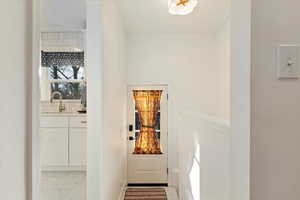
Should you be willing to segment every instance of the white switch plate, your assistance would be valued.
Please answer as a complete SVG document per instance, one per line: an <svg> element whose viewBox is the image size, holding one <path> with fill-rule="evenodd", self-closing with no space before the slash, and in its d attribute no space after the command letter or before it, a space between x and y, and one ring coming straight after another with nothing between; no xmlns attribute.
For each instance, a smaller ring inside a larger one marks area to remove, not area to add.
<svg viewBox="0 0 300 200"><path fill-rule="evenodd" d="M278 50L277 73L279 79L292 79L299 78L299 45L279 45Z"/></svg>

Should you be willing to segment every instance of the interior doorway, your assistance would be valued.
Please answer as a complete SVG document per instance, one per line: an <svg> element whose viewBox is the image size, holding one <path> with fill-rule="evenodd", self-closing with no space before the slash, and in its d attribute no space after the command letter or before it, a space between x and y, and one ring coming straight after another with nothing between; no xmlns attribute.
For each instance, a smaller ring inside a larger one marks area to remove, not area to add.
<svg viewBox="0 0 300 200"><path fill-rule="evenodd" d="M103 71L104 66L101 57L103 49L107 50L105 61L117 60L114 53L119 53L114 48L108 48L102 44L102 29L109 33L110 29L117 26L111 26L111 21L112 17L105 17L110 22L105 25L99 22L102 15L102 2L98 1L88 1L88 28L87 32L88 38L87 46L89 69L89 81L88 92L94 96L89 100L88 135L88 153L88 159L87 172L88 176L87 183L88 192L89 199L100 199L100 196L109 197L115 195L121 187L118 180L127 181L123 173L124 166L115 167L112 170L111 166L117 166L115 161L120 161L119 157L112 159L111 153L116 151L109 151L103 147L105 143L109 146L114 147L120 147L119 143L114 146L116 139L107 140L107 135L114 135L107 131L105 136L103 129L103 96L109 96L104 94L102 87L104 74ZM250 1L242 2L236 1L232 1L233 6L230 14L233 20L230 27L231 33L231 53L232 83L235 87L230 95L234 98L231 101L233 113L231 117L233 137L235 140L231 143L233 147L233 152L237 152L232 157L232 185L231 189L234 199L248 199L248 173L249 147L248 143L250 131L248 118L250 110L245 108L250 106L249 98L250 92L250 74L248 70L250 65L250 56L249 52L250 40L250 6ZM182 73L180 71L173 73L175 71L174 64L176 64L186 71L186 63L191 63L184 59L178 59L182 55L195 55L185 51L177 51L187 44L180 38L178 38L180 48L164 44L161 44L169 49L155 48L167 52L173 49L178 52L172 62L168 56L164 56L160 51L154 51L150 49L147 51L152 53L144 53L143 49L134 47L139 54L135 54L133 50L131 54L132 59L141 61L143 65L136 61L138 67L143 66L150 69L149 72L144 69L137 70L134 68L128 70L129 77L128 83L151 82L153 81L146 78L140 79L133 77L143 77L141 74L137 75L133 72L144 72L151 76L151 72L158 73L152 66L160 66L159 73L166 72L169 74L179 74L177 77L168 77L164 81L172 83L172 96L178 91L173 91L173 79L182 84L186 81L177 81L181 77L190 77L190 74ZM40 60L39 55L39 40L40 28L39 15L40 11L39 0L34 1L34 21L34 49L33 53L34 57L33 72L33 101L32 116L33 114L32 153L31 157L33 175L30 181L32 186L33 199L38 199L39 177L38 171L39 165L38 153L39 111L39 97L38 68ZM169 158L170 162L169 167L170 178L174 174L178 173L176 166L172 169L173 160L178 159ZM170 69L161 70L162 58L166 58L165 63L165 67L169 63L172 68L172 73ZM177 113L172 108L172 115L169 115L169 121L175 121L174 117ZM113 70L114 74L119 71L109 65L105 65L105 70L109 69ZM144 54L152 55L149 63L142 55ZM170 124L169 129L172 135L176 132L172 124ZM152 46L153 40L149 40L148 35L145 40L138 38L143 43L148 40ZM100 162L102 158L102 152L105 152L106 156L103 160L105 162ZM190 40L192 44L200 40L192 38ZM158 53L162 57L153 56L153 51ZM105 34L106 37L110 36L115 38L115 34ZM103 174L108 174L107 179L103 179ZM150 61L157 61L161 65L155 65L155 63ZM128 141L122 140L125 147ZM126 152L125 148L118 152ZM168 154L175 152L170 149ZM135 9L134 5L127 7ZM133 66L131 61L127 66ZM195 69L198 69L200 65L198 63ZM172 97L170 104L174 105ZM118 31L111 30L112 33L116 33ZM187 82L196 83L188 79ZM194 50L194 45L191 45L191 49ZM193 74L200 75L192 70ZM122 99L118 96L113 99ZM198 58L200 54L195 51ZM155 15L147 15L152 18ZM162 43L159 39L156 43ZM171 39L170 44L175 43ZM111 43L105 43L109 47ZM111 78L115 84L117 81ZM111 187L107 191L105 187ZM108 178L113 181L107 182ZM129 5L125 0L124 4ZM140 0L141 4L146 3ZM116 199L114 198L103 198L106 199ZM212 11L216 11L215 6ZM163 37L161 41L166 41ZM125 108L127 104L122 104ZM159 25L164 23L155 23ZM116 62L110 62L120 65ZM101 193L98 191L101 187ZM126 93L125 87L123 92ZM126 99L125 93L123 98ZM175 178L174 183L178 180ZM243 143L239 143L242 139ZM106 6L110 8L113 6Z"/></svg>
<svg viewBox="0 0 300 200"><path fill-rule="evenodd" d="M128 162L128 185L137 184L168 184L168 153L167 149L168 133L168 87L163 85L159 86L152 86L143 85L139 86L129 86L128 89Z"/></svg>

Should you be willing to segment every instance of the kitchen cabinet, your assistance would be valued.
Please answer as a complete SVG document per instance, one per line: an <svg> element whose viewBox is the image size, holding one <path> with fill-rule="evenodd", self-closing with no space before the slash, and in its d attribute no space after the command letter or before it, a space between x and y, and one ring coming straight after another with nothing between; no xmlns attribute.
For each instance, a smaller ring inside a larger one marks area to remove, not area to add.
<svg viewBox="0 0 300 200"><path fill-rule="evenodd" d="M43 171L62 171L66 170L70 171L74 170L78 171L85 170L86 166L86 117L71 115L73 116L45 116L41 117L40 129L40 133L41 165Z"/></svg>

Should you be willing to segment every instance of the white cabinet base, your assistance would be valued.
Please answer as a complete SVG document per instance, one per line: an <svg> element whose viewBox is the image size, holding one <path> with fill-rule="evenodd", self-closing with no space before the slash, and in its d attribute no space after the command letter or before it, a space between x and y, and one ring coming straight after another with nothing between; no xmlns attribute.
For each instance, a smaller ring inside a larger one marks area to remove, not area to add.
<svg viewBox="0 0 300 200"><path fill-rule="evenodd" d="M86 117L64 117L66 116L58 117L47 117L43 116L41 119L40 135L41 163L41 171L82 171L86 170Z"/></svg>

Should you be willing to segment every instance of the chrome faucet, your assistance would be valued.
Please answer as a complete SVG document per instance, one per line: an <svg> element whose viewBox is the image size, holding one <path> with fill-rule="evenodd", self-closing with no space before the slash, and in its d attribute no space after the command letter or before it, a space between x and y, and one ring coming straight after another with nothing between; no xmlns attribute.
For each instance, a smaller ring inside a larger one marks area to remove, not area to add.
<svg viewBox="0 0 300 200"><path fill-rule="evenodd" d="M62 100L62 94L60 92L56 91L52 93L51 96L50 103L53 103L53 100L55 95L59 95L59 100L60 98L59 105L59 112L63 112L66 108L65 109L65 105L63 105Z"/></svg>

